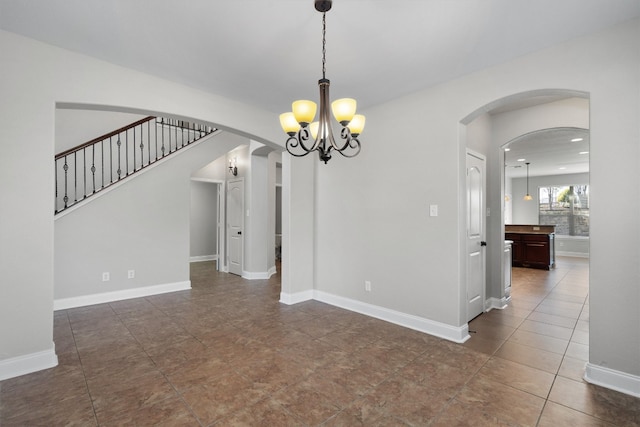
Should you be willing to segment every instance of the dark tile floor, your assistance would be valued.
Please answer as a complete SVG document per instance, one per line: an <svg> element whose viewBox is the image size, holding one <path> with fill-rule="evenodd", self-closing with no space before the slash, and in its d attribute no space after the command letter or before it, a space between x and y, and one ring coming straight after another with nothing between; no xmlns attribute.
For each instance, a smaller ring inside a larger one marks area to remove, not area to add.
<svg viewBox="0 0 640 427"><path fill-rule="evenodd" d="M192 290L56 312L54 334L60 365L55 368L0 382L0 426L104 425L229 426L408 426L511 426L515 425L572 426L640 425L640 400L586 383L581 379L588 348L588 262L579 259L561 258L555 271L513 269L513 302L508 308L483 314L471 323L472 339L460 345L314 301L288 306L279 303L279 276L267 281L247 281L235 276L216 272L213 263L192 264Z"/></svg>

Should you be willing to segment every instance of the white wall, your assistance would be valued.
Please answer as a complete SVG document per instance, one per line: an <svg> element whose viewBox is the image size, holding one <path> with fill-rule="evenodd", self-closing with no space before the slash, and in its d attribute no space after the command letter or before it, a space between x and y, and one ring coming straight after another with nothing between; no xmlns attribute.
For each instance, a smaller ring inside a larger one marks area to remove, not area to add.
<svg viewBox="0 0 640 427"><path fill-rule="evenodd" d="M225 152L225 155L220 157L212 162L201 168L193 172L191 176L194 179L199 179L224 182L227 178L228 170L228 165Z"/></svg>
<svg viewBox="0 0 640 427"><path fill-rule="evenodd" d="M276 206L275 195L276 173L276 162L281 160L281 152L276 152L260 143L252 141L249 148L250 154L250 172L248 182L248 198L250 202L251 208L247 215L247 234L245 250L245 277L249 278L264 279L269 277L276 272L275 261L275 230Z"/></svg>
<svg viewBox="0 0 640 427"><path fill-rule="evenodd" d="M108 111L56 108L55 113L55 154L59 153L128 125L146 117L145 115Z"/></svg>

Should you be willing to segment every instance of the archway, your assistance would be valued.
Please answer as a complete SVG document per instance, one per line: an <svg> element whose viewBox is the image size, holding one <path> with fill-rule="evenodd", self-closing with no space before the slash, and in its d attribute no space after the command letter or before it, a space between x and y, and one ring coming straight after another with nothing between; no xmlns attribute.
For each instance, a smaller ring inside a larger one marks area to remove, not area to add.
<svg viewBox="0 0 640 427"><path fill-rule="evenodd" d="M542 129L557 128L589 128L589 93L572 90L550 89L542 89L511 95L491 102L469 114L460 122L464 127L463 137L465 146L482 152L487 158L487 278L485 310L503 307L509 302L504 290L505 272L503 266L505 198L504 155L503 146L517 138Z"/></svg>

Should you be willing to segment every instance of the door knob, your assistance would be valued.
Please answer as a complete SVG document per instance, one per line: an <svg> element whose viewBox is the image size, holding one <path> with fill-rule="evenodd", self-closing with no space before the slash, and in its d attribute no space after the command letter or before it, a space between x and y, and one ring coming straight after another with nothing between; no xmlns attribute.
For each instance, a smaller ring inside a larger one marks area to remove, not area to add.
<svg viewBox="0 0 640 427"><path fill-rule="evenodd" d="M237 234L240 235L243 233L240 231L238 231Z"/></svg>
<svg viewBox="0 0 640 427"><path fill-rule="evenodd" d="M482 246L487 246L487 245L486 241L481 241L480 244Z"/></svg>

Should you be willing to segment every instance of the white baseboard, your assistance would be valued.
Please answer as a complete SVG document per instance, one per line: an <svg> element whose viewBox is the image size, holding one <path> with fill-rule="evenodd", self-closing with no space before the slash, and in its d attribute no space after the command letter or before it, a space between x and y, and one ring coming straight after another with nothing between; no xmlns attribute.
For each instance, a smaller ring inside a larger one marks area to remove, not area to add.
<svg viewBox="0 0 640 427"><path fill-rule="evenodd" d="M487 312L493 309L505 309L508 305L509 300L512 298L508 297L498 298L492 297L485 301L485 311Z"/></svg>
<svg viewBox="0 0 640 427"><path fill-rule="evenodd" d="M640 376L638 376L587 363L585 369L584 378L587 382L614 390L623 393L640 398Z"/></svg>
<svg viewBox="0 0 640 427"><path fill-rule="evenodd" d="M281 292L280 298L280 302L288 305L292 305L306 301L312 300L314 295L314 290L309 290L307 291L299 292L291 294Z"/></svg>
<svg viewBox="0 0 640 427"><path fill-rule="evenodd" d="M275 265L268 270L268 272L269 278L275 274L277 273L277 269Z"/></svg>
<svg viewBox="0 0 640 427"><path fill-rule="evenodd" d="M108 292L54 300L54 310L60 310L91 305L111 302L154 295L191 289L191 281L180 282L158 285Z"/></svg>
<svg viewBox="0 0 640 427"><path fill-rule="evenodd" d="M589 258L589 254L588 253L580 252L570 252L560 251L556 251L556 256L576 257L579 258Z"/></svg>
<svg viewBox="0 0 640 427"><path fill-rule="evenodd" d="M263 272L253 272L243 271L242 273L242 277L249 280L262 280L269 279L277 271L275 265L268 270L269 271Z"/></svg>
<svg viewBox="0 0 640 427"><path fill-rule="evenodd" d="M213 261L217 261L218 259L218 255L204 255L202 256L194 256L190 257L190 262L194 262Z"/></svg>
<svg viewBox="0 0 640 427"><path fill-rule="evenodd" d="M51 349L3 360L0 360L0 381L38 371L54 367L58 365L58 359L55 353L55 348L53 342Z"/></svg>
<svg viewBox="0 0 640 427"><path fill-rule="evenodd" d="M462 343L466 341L470 338L467 324L457 327L389 309L355 300L319 291L313 291L313 299L339 307L393 323L402 326L458 343Z"/></svg>

